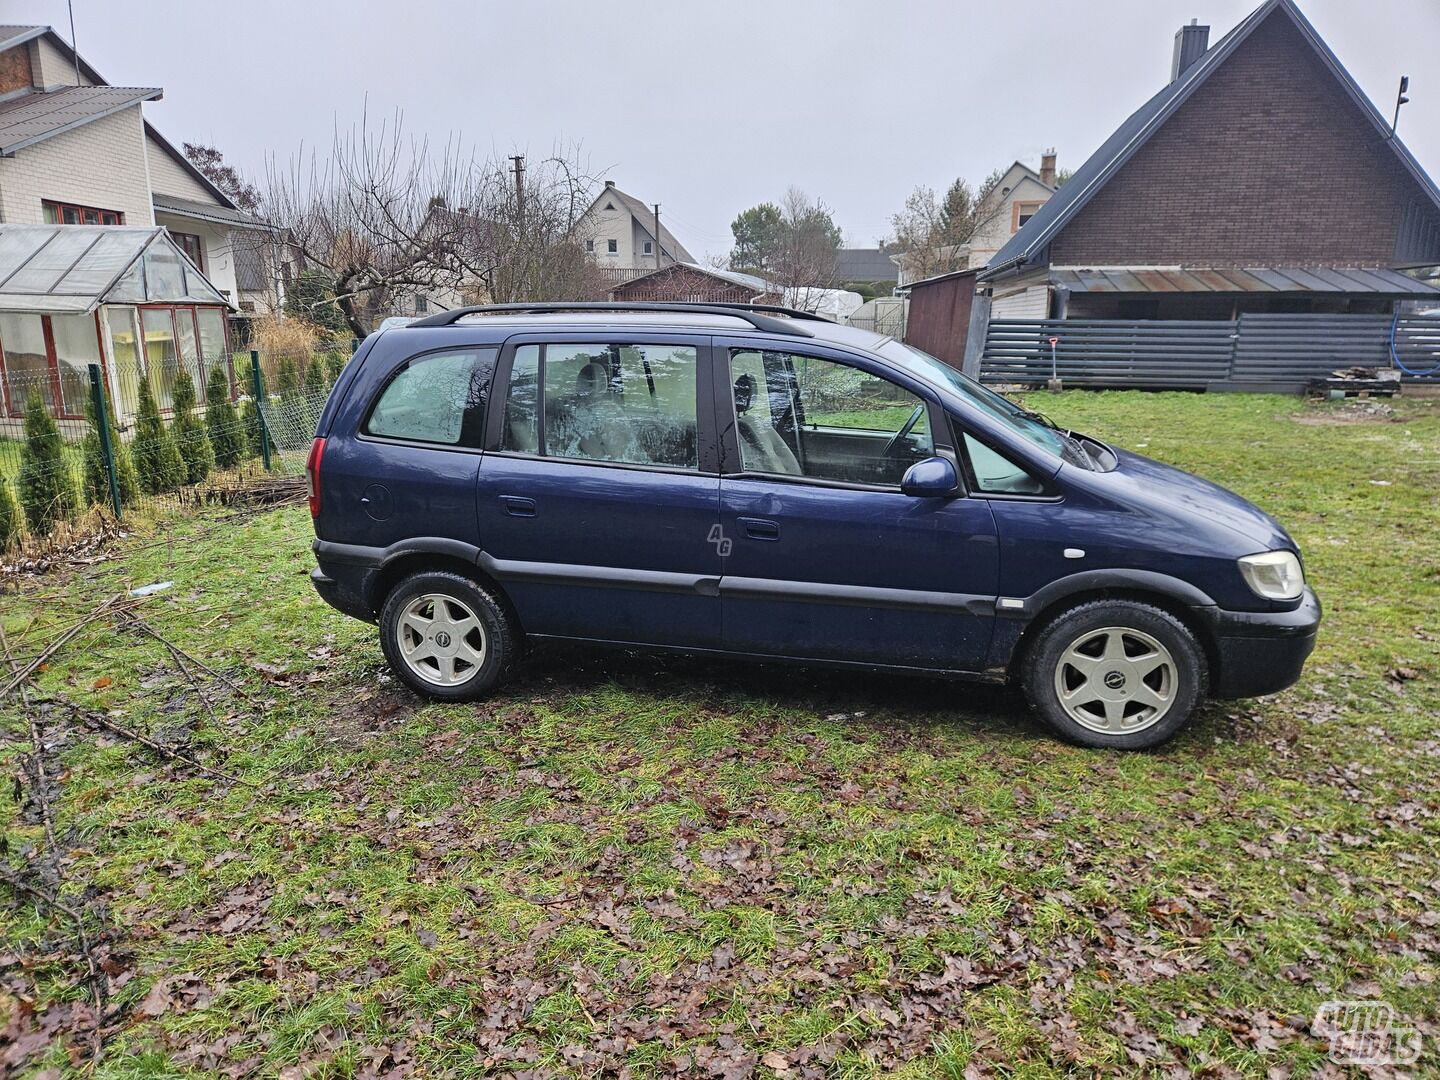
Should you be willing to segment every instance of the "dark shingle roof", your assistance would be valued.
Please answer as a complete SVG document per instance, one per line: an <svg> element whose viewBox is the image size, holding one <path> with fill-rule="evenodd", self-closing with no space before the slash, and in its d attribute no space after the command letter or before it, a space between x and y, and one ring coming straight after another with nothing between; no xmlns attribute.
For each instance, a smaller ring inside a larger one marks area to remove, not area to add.
<svg viewBox="0 0 1440 1080"><path fill-rule="evenodd" d="M105 117L144 101L158 99L161 95L160 88L88 87L69 87L54 91L29 93L0 103L0 154L7 155L64 132Z"/></svg>
<svg viewBox="0 0 1440 1080"><path fill-rule="evenodd" d="M884 248L842 248L837 252L836 279L842 282L898 282L899 268L891 259L891 255Z"/></svg>
<svg viewBox="0 0 1440 1080"><path fill-rule="evenodd" d="M1134 112L1000 250L980 274L981 281L1035 262L1052 240L1170 116L1218 69L1263 21L1278 11L1287 15L1361 111L1370 120L1432 201L1440 209L1440 190L1399 140L1390 136L1389 125L1291 0L1266 0L1181 75Z"/></svg>

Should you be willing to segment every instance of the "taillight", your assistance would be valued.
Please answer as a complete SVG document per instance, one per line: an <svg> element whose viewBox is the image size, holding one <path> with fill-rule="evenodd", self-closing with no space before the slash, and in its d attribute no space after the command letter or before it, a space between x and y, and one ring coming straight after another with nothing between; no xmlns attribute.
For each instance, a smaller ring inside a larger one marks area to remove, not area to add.
<svg viewBox="0 0 1440 1080"><path fill-rule="evenodd" d="M307 482L308 503L312 517L318 517L321 507L320 483L321 467L326 442L325 438L316 438L312 444L305 469Z"/></svg>

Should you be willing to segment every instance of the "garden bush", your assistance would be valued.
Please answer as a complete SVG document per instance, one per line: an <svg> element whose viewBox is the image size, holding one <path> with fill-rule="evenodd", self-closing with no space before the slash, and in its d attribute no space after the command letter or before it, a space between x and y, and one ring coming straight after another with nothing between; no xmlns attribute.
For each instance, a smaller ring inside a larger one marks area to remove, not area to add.
<svg viewBox="0 0 1440 1080"><path fill-rule="evenodd" d="M329 384L326 375L324 358L320 356L315 356L306 364L303 382L304 394L307 401L312 404L319 404L323 402L326 396Z"/></svg>
<svg viewBox="0 0 1440 1080"><path fill-rule="evenodd" d="M332 387L338 380L348 360L348 356L341 351L333 351L324 355L328 381Z"/></svg>
<svg viewBox="0 0 1440 1080"><path fill-rule="evenodd" d="M174 388L172 428L177 448L184 464L186 482L191 484L203 481L215 466L215 456L205 426L194 411L196 403L196 389L189 372L183 369L177 375Z"/></svg>
<svg viewBox="0 0 1440 1080"><path fill-rule="evenodd" d="M4 477L0 475L0 551L6 550L18 542L22 528L22 517L20 509L9 483Z"/></svg>
<svg viewBox="0 0 1440 1080"><path fill-rule="evenodd" d="M174 440L163 422L147 379L141 379L139 383L139 406L136 425L136 433L131 449L142 491L151 496L176 489L185 482L185 466Z"/></svg>
<svg viewBox="0 0 1440 1080"><path fill-rule="evenodd" d="M240 410L240 421L244 434L246 452L249 457L262 456L264 439L262 432L261 416L256 403L248 397L242 404ZM271 449L275 448L274 440L270 439Z"/></svg>
<svg viewBox="0 0 1440 1080"><path fill-rule="evenodd" d="M217 366L211 370L206 389L207 407L205 422L217 467L224 469L236 467L246 455L245 435L235 408L230 399L229 380L223 367Z"/></svg>
<svg viewBox="0 0 1440 1080"><path fill-rule="evenodd" d="M84 494L90 502L106 506L112 505L109 478L103 455L99 424L92 403L86 409L89 428L81 446L84 465ZM116 476L122 505L132 505L139 496L139 483L129 449L121 440L107 406L107 421L109 425L109 440L115 460Z"/></svg>
<svg viewBox="0 0 1440 1080"><path fill-rule="evenodd" d="M64 458L63 443L57 426L38 390L32 390L27 401L24 427L25 438L17 487L20 503L31 531L39 536L47 535L56 523L71 518L79 508L79 494L69 467Z"/></svg>

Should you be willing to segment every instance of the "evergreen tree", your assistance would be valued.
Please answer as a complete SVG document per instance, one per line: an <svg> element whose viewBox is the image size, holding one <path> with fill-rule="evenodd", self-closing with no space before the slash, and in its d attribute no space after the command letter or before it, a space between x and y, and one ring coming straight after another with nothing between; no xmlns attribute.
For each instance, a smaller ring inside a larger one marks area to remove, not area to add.
<svg viewBox="0 0 1440 1080"><path fill-rule="evenodd" d="M19 541L23 521L20 508L7 480L0 475L0 553Z"/></svg>
<svg viewBox="0 0 1440 1080"><path fill-rule="evenodd" d="M304 320L323 329L343 334L348 328L344 315L334 298L335 294L333 279L323 270L313 269L300 272L286 291L285 311L287 315Z"/></svg>
<svg viewBox="0 0 1440 1080"><path fill-rule="evenodd" d="M277 369L276 391L282 400L288 401L294 398L299 388L299 376L294 359L288 356L280 359Z"/></svg>
<svg viewBox="0 0 1440 1080"><path fill-rule="evenodd" d="M139 383L139 406L136 424L136 433L131 448L142 491L147 494L154 495L174 490L185 482L185 465L170 433L162 421L147 379L142 378Z"/></svg>
<svg viewBox="0 0 1440 1080"><path fill-rule="evenodd" d="M339 351L332 351L326 355L327 377L331 387L337 382L347 362L348 358L345 354Z"/></svg>
<svg viewBox="0 0 1440 1080"><path fill-rule="evenodd" d="M84 462L84 494L90 502L106 506L112 505L108 471L104 461L98 421L92 404L87 406L86 414L89 425L82 447ZM107 405L106 409L110 443L115 460L116 477L122 505L132 505L139 497L139 482L128 448L120 439Z"/></svg>
<svg viewBox="0 0 1440 1080"><path fill-rule="evenodd" d="M22 462L18 480L18 493L30 531L41 536L48 534L56 523L71 518L79 507L79 495L64 455L63 443L56 424L38 389L31 391L27 403L24 429L25 441L22 451Z"/></svg>
<svg viewBox="0 0 1440 1080"><path fill-rule="evenodd" d="M328 385L326 378L324 356L314 356L306 365L303 382L305 399L312 403L322 403L327 395Z"/></svg>
<svg viewBox="0 0 1440 1080"><path fill-rule="evenodd" d="M186 482L191 484L203 481L214 467L215 457L205 426L195 414L196 390L189 372L182 368L176 376L173 398L174 408L172 426L177 448L184 463Z"/></svg>
<svg viewBox="0 0 1440 1080"><path fill-rule="evenodd" d="M224 469L236 467L245 455L245 438L234 406L230 399L228 379L223 366L217 365L212 369L207 384L207 408L205 420L217 467Z"/></svg>
<svg viewBox="0 0 1440 1080"><path fill-rule="evenodd" d="M252 457L262 456L264 438L263 438L260 412L252 399L247 398L242 404L240 410L240 423L243 430L247 456Z"/></svg>

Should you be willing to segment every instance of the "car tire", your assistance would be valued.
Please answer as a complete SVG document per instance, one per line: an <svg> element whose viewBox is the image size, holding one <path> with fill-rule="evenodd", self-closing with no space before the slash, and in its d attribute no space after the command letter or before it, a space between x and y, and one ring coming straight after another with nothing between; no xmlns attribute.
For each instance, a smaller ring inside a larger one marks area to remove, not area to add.
<svg viewBox="0 0 1440 1080"><path fill-rule="evenodd" d="M1100 600L1077 605L1045 625L1023 657L1020 679L1026 698L1041 719L1064 739L1086 747L1128 750L1148 749L1166 742L1187 722L1204 696L1208 679L1207 655L1193 633L1174 615L1150 604L1129 600Z"/></svg>
<svg viewBox="0 0 1440 1080"><path fill-rule="evenodd" d="M484 698L505 676L522 649L521 638L504 604L494 593L468 577L447 570L416 573L401 580L388 594L378 618L382 650L395 676L418 693L441 701L462 702Z"/></svg>

